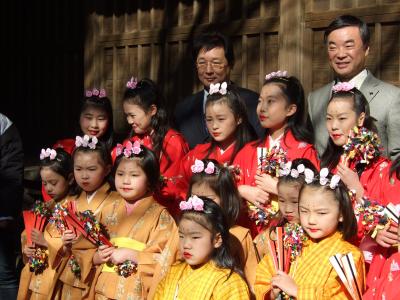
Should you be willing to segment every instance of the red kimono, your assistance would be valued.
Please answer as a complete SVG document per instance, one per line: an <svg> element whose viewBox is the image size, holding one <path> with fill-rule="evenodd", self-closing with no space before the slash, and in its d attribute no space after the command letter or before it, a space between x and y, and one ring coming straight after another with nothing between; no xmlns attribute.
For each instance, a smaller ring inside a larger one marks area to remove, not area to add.
<svg viewBox="0 0 400 300"><path fill-rule="evenodd" d="M381 204L385 205L391 203L395 205L400 204L400 181L397 177L395 171L391 177L390 174L390 165L388 166L382 170L381 175L381 180L379 181L380 187L379 186Z"/></svg>
<svg viewBox="0 0 400 300"><path fill-rule="evenodd" d="M179 190L176 187L176 180L180 177L179 173L180 171L179 166L182 159L189 150L188 146L183 136L178 132L172 129L169 129L166 134L163 141L163 150L168 156L168 157L161 152L159 159L160 167L160 172L162 176L162 186L160 191L154 194L154 198L162 205L166 207L172 216L176 216L178 211L178 202L174 200L180 196ZM143 145L150 149L153 149L152 141L149 135L136 135L131 138L124 141L123 146L129 141L134 142L138 140ZM112 152L113 162L116 157L115 147Z"/></svg>
<svg viewBox="0 0 400 300"><path fill-rule="evenodd" d="M264 147L268 149L271 146L268 135L260 145L259 141L247 143L236 156L232 165L238 166L241 170L240 181L239 179L238 185L246 185L255 186L255 176L258 171L258 166L257 147ZM317 152L312 145L305 142L297 141L289 129L280 142L280 147L286 151L288 162L298 158L305 158L310 160L314 164L316 168L319 168L319 161L317 157ZM247 218L241 216L238 221L241 226L249 228L254 238L261 230L261 226L256 226L256 223ZM243 206L248 209L246 200L243 205Z"/></svg>
<svg viewBox="0 0 400 300"><path fill-rule="evenodd" d="M183 177L179 181L177 185L180 192L180 198L185 199L186 195L189 185L190 180L192 176L191 166L194 164L196 159L200 160L205 159L209 150L211 143L206 143L204 144L200 144L188 152L185 156L181 161L180 166L180 170L179 174ZM235 144L231 144L222 154L221 152L221 148L217 146L215 148L210 154L207 158L217 160L221 164L228 164L231 160L234 150Z"/></svg>
<svg viewBox="0 0 400 300"><path fill-rule="evenodd" d="M243 149L237 154L233 164L239 166L241 169L241 178L238 185L248 185L255 186L255 176L258 170L258 165L257 148L262 147L269 148L269 139L267 136L261 145L257 142L251 142L245 145ZM319 168L319 161L317 157L317 152L312 145L305 142L297 141L290 130L289 130L282 139L280 143L281 148L286 151L288 162L298 158L302 158L309 159L314 164L316 168Z"/></svg>

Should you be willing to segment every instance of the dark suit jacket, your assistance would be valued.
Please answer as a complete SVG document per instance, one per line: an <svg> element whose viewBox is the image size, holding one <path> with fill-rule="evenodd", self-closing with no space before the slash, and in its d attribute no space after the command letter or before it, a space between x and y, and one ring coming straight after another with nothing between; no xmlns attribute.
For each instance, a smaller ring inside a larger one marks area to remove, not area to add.
<svg viewBox="0 0 400 300"><path fill-rule="evenodd" d="M198 144L205 143L209 137L206 127L203 109L204 90L187 97L176 106L174 114L174 121L176 129L183 134L191 149L195 147ZM258 94L250 90L238 87L236 88L240 96L246 105L250 124L252 125L258 137L264 137L265 133L259 122L256 111L258 100Z"/></svg>

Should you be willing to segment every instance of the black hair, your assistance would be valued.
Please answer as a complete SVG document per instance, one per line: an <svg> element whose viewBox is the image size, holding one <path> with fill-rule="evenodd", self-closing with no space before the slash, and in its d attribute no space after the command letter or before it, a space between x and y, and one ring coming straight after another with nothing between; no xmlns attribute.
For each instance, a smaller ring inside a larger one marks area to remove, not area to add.
<svg viewBox="0 0 400 300"><path fill-rule="evenodd" d="M53 150L55 150L57 154L55 158L53 159L48 158L50 157L43 158L45 159L40 160L40 170L44 168L44 167L48 167L49 169L65 178L67 180L69 180L69 178L73 172L72 161L71 155L62 148L56 148Z"/></svg>
<svg viewBox="0 0 400 300"><path fill-rule="evenodd" d="M248 118L246 106L236 89L232 89L232 86L228 86L227 93L224 95L218 92L207 96L206 107L213 104L218 103L226 103L232 112L234 116L236 121L241 119L241 123L237 125L235 133L235 143L234 150L230 159L228 163L230 165L233 161L238 152L242 149L244 145L256 138L255 132L253 128L250 124ZM211 144L205 157L208 158L215 149L218 143L213 139L211 137Z"/></svg>
<svg viewBox="0 0 400 300"><path fill-rule="evenodd" d="M300 191L300 197L299 206L303 194L305 190L310 189L316 192L321 193L322 191L326 192L331 193L339 205L339 212L343 219L338 225L338 229L343 235L343 239L347 241L351 241L357 233L357 221L354 212L351 199L349 193L349 191L342 181L340 181L335 189L330 188L329 184L321 185L318 178L312 182L308 184L304 184ZM326 177L330 180L332 178L331 174Z"/></svg>
<svg viewBox="0 0 400 300"><path fill-rule="evenodd" d="M235 271L242 275L242 271L237 268L237 261L232 255L230 247L230 235L229 228L227 225L225 216L220 206L210 199L208 197L198 197L204 202L203 211L189 210L183 210L179 222L183 220L189 220L194 222L211 232L213 240L217 234L221 234L222 243L220 247L214 249L211 258L218 267L223 268L230 269L231 273L229 276Z"/></svg>
<svg viewBox="0 0 400 300"><path fill-rule="evenodd" d="M314 144L314 139L313 132L306 120L306 114L307 116L305 98L304 94L304 90L301 83L296 77L292 76L288 77L283 76L279 77L273 77L264 81L263 87L267 85L272 83L277 85L281 90L287 101L287 105L296 105L296 112L291 116L287 117L287 126L285 130L285 136L289 130L292 132L296 140L306 142L310 144ZM268 129L267 131L267 137L268 135ZM291 145L285 145L289 147ZM259 141L261 144L262 140Z"/></svg>
<svg viewBox="0 0 400 300"><path fill-rule="evenodd" d="M206 184L217 194L220 199L222 209L226 217L228 227L231 228L236 222L239 216L241 209L241 198L239 193L233 176L228 167L224 167L219 164L218 161L211 159L204 159L202 161L206 167L211 161L214 165L216 170L211 174L204 172L194 173L192 176L189 184L188 195L192 195L192 187L196 184Z"/></svg>
<svg viewBox="0 0 400 300"><path fill-rule="evenodd" d="M73 166L75 163L75 157L77 153L98 153L98 155L103 166L112 166L112 161L111 154L108 148L104 142L100 141L98 141L94 149L87 147L80 146L75 148L72 154ZM82 188L77 184L75 179L75 183L71 189L71 195L79 196L82 191ZM109 182L109 177L108 175L105 179L106 182ZM92 140L91 138L90 141Z"/></svg>
<svg viewBox="0 0 400 300"><path fill-rule="evenodd" d="M353 105L353 111L355 111L357 118L363 113L365 114L363 126L364 127L376 133L377 133L377 129L375 125L375 120L370 114L369 106L368 102L363 94L357 88L353 88L353 89L349 91L345 91L333 92L331 97L327 105L327 108L331 102L338 98L343 99L352 99ZM328 167L329 169L333 169L339 164L340 158L344 151L342 146L336 146L329 136L327 144L327 147L321 157L321 167ZM360 175L364 169L360 164L361 169L357 170Z"/></svg>
<svg viewBox="0 0 400 300"><path fill-rule="evenodd" d="M168 162L171 163L170 158L163 147L163 144L165 136L170 127L167 111L165 107L165 100L161 92L155 82L148 78L144 78L138 82L135 88L126 88L123 98L123 102L136 105L142 108L144 112L148 113L152 106L157 107L157 112L151 119L151 125L153 132L151 135L152 147L157 157L160 157L161 153L166 157ZM135 135L134 131L132 129L130 136L131 138Z"/></svg>
<svg viewBox="0 0 400 300"><path fill-rule="evenodd" d="M193 42L192 51L192 56L195 63L199 53L203 48L207 51L216 48L224 48L225 58L227 59L229 67L233 68L235 61L234 53L233 49L233 45L228 37L219 32L214 31L212 32L205 32L196 37Z"/></svg>
<svg viewBox="0 0 400 300"><path fill-rule="evenodd" d="M111 172L112 176L113 187L115 190L115 176L117 169L119 165L122 160L133 160L137 161L139 165L142 169L146 175L147 179L148 187L149 191L157 191L159 187L160 181L160 171L159 162L154 152L145 146L141 145L140 147L142 151L138 154L128 158L124 156L123 152L117 157Z"/></svg>
<svg viewBox="0 0 400 300"><path fill-rule="evenodd" d="M89 96L85 96L82 102L80 110L80 118L85 110L89 108L93 108L101 110L105 112L107 116L108 120L107 130L103 136L99 137L99 140L104 142L107 147L110 151L113 145L114 132L113 125L113 112L111 102L107 96L101 97L94 95ZM79 125L78 135L83 135L83 131Z"/></svg>
<svg viewBox="0 0 400 300"><path fill-rule="evenodd" d="M359 28L361 38L365 49L369 46L370 40L370 32L368 27L366 23L362 20L354 16L350 15L341 15L335 19L329 24L324 33L324 39L325 43L327 43L329 34L335 30L340 29L346 27L354 26Z"/></svg>
<svg viewBox="0 0 400 300"><path fill-rule="evenodd" d="M391 168L390 166L390 171L389 176L392 177L394 173L395 174L396 174L397 179L399 179L400 181L400 156L398 156L392 163Z"/></svg>

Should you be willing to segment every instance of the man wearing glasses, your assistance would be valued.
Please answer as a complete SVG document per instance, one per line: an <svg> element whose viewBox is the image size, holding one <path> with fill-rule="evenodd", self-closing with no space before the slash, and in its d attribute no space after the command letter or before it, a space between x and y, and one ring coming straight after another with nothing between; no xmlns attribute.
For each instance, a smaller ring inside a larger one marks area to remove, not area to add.
<svg viewBox="0 0 400 300"><path fill-rule="evenodd" d="M204 33L195 39L193 45L193 57L196 66L198 78L203 85L204 89L192 95L187 97L176 106L174 116L176 128L184 135L191 149L198 144L205 143L209 137L204 118L206 101L210 84L221 83L225 81L230 85L229 89L235 88L245 103L248 111L249 120L259 137L264 137L263 129L259 123L256 112L258 100L258 94L250 90L238 87L230 81L230 73L234 66L234 58L233 45L227 37L216 32Z"/></svg>

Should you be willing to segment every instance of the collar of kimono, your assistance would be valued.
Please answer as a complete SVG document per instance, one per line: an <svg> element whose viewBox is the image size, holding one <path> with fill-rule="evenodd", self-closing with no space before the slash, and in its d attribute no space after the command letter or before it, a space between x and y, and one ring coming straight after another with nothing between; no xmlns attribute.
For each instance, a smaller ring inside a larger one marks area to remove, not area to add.
<svg viewBox="0 0 400 300"><path fill-rule="evenodd" d="M321 245L321 246L326 243L330 243L333 240L338 240L343 239L343 235L341 232L337 231L334 232L334 233L329 236L322 239L318 241L313 240L310 238L309 237L307 241L305 241L303 246L306 247L312 246L315 245Z"/></svg>

